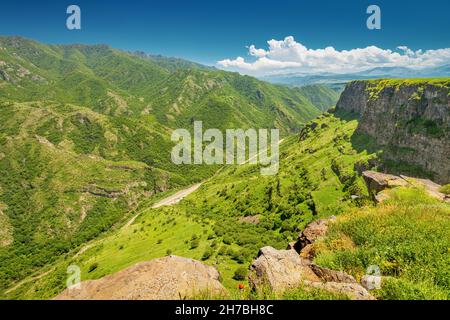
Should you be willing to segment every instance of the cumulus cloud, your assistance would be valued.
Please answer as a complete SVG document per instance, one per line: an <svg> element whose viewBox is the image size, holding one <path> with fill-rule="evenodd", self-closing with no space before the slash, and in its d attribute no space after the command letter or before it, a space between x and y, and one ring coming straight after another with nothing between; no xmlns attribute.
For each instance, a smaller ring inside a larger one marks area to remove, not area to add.
<svg viewBox="0 0 450 320"><path fill-rule="evenodd" d="M229 70L257 76L288 73L321 73L325 72L338 73L346 73L362 71L377 67L406 67L418 69L443 65L450 63L450 48L431 50L420 50L414 51L406 46L398 46L396 50L384 49L374 46L340 51L331 46L321 49L311 49L296 41L291 35L282 40L269 40L267 49L257 48L253 45L247 46L249 58L238 57L234 59L225 59L217 62L218 67Z"/></svg>

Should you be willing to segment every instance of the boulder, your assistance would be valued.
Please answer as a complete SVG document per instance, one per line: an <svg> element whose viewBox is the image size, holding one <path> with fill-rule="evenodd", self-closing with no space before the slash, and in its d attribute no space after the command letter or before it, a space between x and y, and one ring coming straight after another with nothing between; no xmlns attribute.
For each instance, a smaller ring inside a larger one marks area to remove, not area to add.
<svg viewBox="0 0 450 320"><path fill-rule="evenodd" d="M375 195L384 190L388 188L392 188L402 186L407 186L410 184L406 180L398 176L372 171L363 171L362 175L366 183L371 194Z"/></svg>
<svg viewBox="0 0 450 320"><path fill-rule="evenodd" d="M225 294L225 289L219 281L219 273L215 268L204 264L196 260L174 256L170 256L136 264L111 275L96 280L82 281L80 289L73 288L67 289L55 298L57 300L86 300L90 299L103 300L173 300L189 298L196 294L206 292L212 295L220 295Z"/></svg>
<svg viewBox="0 0 450 320"><path fill-rule="evenodd" d="M386 190L385 190L373 196L376 203L379 204L384 202L390 198L389 192Z"/></svg>
<svg viewBox="0 0 450 320"><path fill-rule="evenodd" d="M315 264L311 264L310 267L311 269L322 281L327 282L349 283L357 283L354 277L346 273L341 271L337 271L322 267Z"/></svg>
<svg viewBox="0 0 450 320"><path fill-rule="evenodd" d="M402 178L408 181L412 185L424 188L425 190L430 196L439 200L449 202L449 200L448 196L443 193L440 192L441 185L438 184L428 179L424 179L414 178L402 175L401 176Z"/></svg>
<svg viewBox="0 0 450 320"><path fill-rule="evenodd" d="M300 254L299 252L301 258L307 259L311 261L314 258L315 254L315 249L313 244L307 244L306 246L301 249L300 250Z"/></svg>
<svg viewBox="0 0 450 320"><path fill-rule="evenodd" d="M439 191L441 186L431 180L408 177L403 175L399 176L371 171L364 171L362 175L368 187L369 192L377 203L383 202L389 198L389 192L387 189L403 186L405 187L410 186L414 186L422 188L432 197L442 201L450 202L447 196Z"/></svg>
<svg viewBox="0 0 450 320"><path fill-rule="evenodd" d="M314 243L318 239L324 236L328 230L328 226L329 222L334 220L337 218L333 216L332 217L315 221L307 225L303 232L299 235L298 240L295 246L295 250L299 253L307 246Z"/></svg>
<svg viewBox="0 0 450 320"><path fill-rule="evenodd" d="M333 293L346 295L348 297L353 300L375 300L375 297L370 294L364 287L357 283L349 283L327 282L317 282L305 281L304 284L311 287L331 292Z"/></svg>
<svg viewBox="0 0 450 320"><path fill-rule="evenodd" d="M282 292L282 291L300 286L304 280L315 281L319 281L318 277L314 274L308 266L310 261L301 258L295 250L277 250L272 247L265 247L259 250L258 258L254 260L250 268L249 279L249 283L251 288L256 291L262 291L268 288L275 292Z"/></svg>

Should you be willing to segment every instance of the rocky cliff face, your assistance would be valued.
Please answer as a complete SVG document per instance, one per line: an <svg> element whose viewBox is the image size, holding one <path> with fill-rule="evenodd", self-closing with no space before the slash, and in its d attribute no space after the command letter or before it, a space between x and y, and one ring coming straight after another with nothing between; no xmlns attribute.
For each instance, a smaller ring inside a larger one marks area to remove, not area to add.
<svg viewBox="0 0 450 320"><path fill-rule="evenodd" d="M341 110L357 113L360 117L358 131L374 138L383 151L383 158L390 160L405 163L419 167L432 176L433 180L442 183L449 183L450 177L450 79L434 80L394 80L356 81L348 84L337 104L336 110Z"/></svg>

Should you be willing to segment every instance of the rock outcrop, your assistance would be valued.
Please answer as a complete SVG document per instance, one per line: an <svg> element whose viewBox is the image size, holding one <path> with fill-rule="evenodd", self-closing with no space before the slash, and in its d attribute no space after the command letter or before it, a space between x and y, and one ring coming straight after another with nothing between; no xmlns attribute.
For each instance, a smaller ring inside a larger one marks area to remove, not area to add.
<svg viewBox="0 0 450 320"><path fill-rule="evenodd" d="M262 292L267 289L269 289L276 293L281 293L289 289L293 289L304 285L307 291L310 288L315 288L339 294L345 295L351 299L362 300L374 300L375 298L360 284L350 275L341 271L337 271L322 267L313 263L314 254L313 249L314 243L326 234L330 222L336 219L334 216L327 219L322 219L310 223L300 235L297 243L290 243L287 250L277 250L271 247L265 247L260 250L258 257L252 264L250 269L249 280L250 287L257 292Z"/></svg>
<svg viewBox="0 0 450 320"><path fill-rule="evenodd" d="M425 171L433 174L433 180L444 184L450 181L450 120L450 81L445 80L439 81L380 80L376 81L354 81L347 85L337 104L336 111L342 110L357 113L360 117L358 132L364 133L375 139L378 145L384 150L383 155L385 159L404 162L421 167Z"/></svg>
<svg viewBox="0 0 450 320"><path fill-rule="evenodd" d="M303 258L310 259L314 256L312 244L318 239L325 235L328 229L329 222L334 220L337 218L334 216L329 217L331 218L317 220L310 223L306 227L300 234L296 243L291 245Z"/></svg>
<svg viewBox="0 0 450 320"><path fill-rule="evenodd" d="M319 281L317 277L308 266L309 262L306 260L301 258L297 252L293 250L277 250L272 247L265 247L260 249L257 259L252 264L250 268L249 279L249 283L251 288L256 291L261 291L268 288L275 292L281 292L291 288L295 288L301 285L305 279L313 281Z"/></svg>
<svg viewBox="0 0 450 320"><path fill-rule="evenodd" d="M333 293L345 295L353 300L375 300L375 298L361 285L357 283L349 283L327 282L305 282L305 285L315 288L331 292Z"/></svg>
<svg viewBox="0 0 450 320"><path fill-rule="evenodd" d="M450 202L450 198L446 194L439 192L441 186L430 180L414 178L403 175L399 176L388 174L372 171L364 171L362 175L367 185L369 192L377 203L381 203L389 198L389 194L386 190L398 187L421 187L432 197L442 201Z"/></svg>
<svg viewBox="0 0 450 320"><path fill-rule="evenodd" d="M225 293L225 289L219 281L219 273L214 267L208 266L196 260L174 256L163 257L146 262L142 262L113 274L97 280L83 281L80 289L73 288L67 289L55 298L57 300L86 300L90 299L103 300L174 300L192 297L193 295L206 292L212 295L220 295Z"/></svg>
<svg viewBox="0 0 450 320"><path fill-rule="evenodd" d="M357 283L357 282L353 276L349 275L346 273L341 271L337 271L322 267L315 264L311 264L310 267L311 269L322 281L327 282L348 283Z"/></svg>

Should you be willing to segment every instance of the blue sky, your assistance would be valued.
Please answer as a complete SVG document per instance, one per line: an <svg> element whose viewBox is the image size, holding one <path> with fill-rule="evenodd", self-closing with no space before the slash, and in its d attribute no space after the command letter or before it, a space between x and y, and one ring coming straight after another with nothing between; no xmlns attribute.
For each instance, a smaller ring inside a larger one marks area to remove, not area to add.
<svg viewBox="0 0 450 320"><path fill-rule="evenodd" d="M356 0L334 1L309 0L279 1L212 1L187 0L181 1L138 1L134 0L120 1L91 0L25 1L2 1L0 8L0 35L20 35L47 43L103 43L126 50L137 50L184 58L207 64L214 64L218 61L227 59L231 61L240 56L251 62L258 58L248 55L246 46L253 45L257 48L268 49L267 41L273 39L282 40L289 35L309 49L318 49L330 46L339 51L372 46L394 50L399 46L406 46L414 51L446 48L450 47L450 0L407 1L403 0L375 1ZM80 5L82 13L82 31L68 31L65 26L66 7L71 4ZM366 8L373 3L379 5L382 11L382 30L368 30L366 26Z"/></svg>

